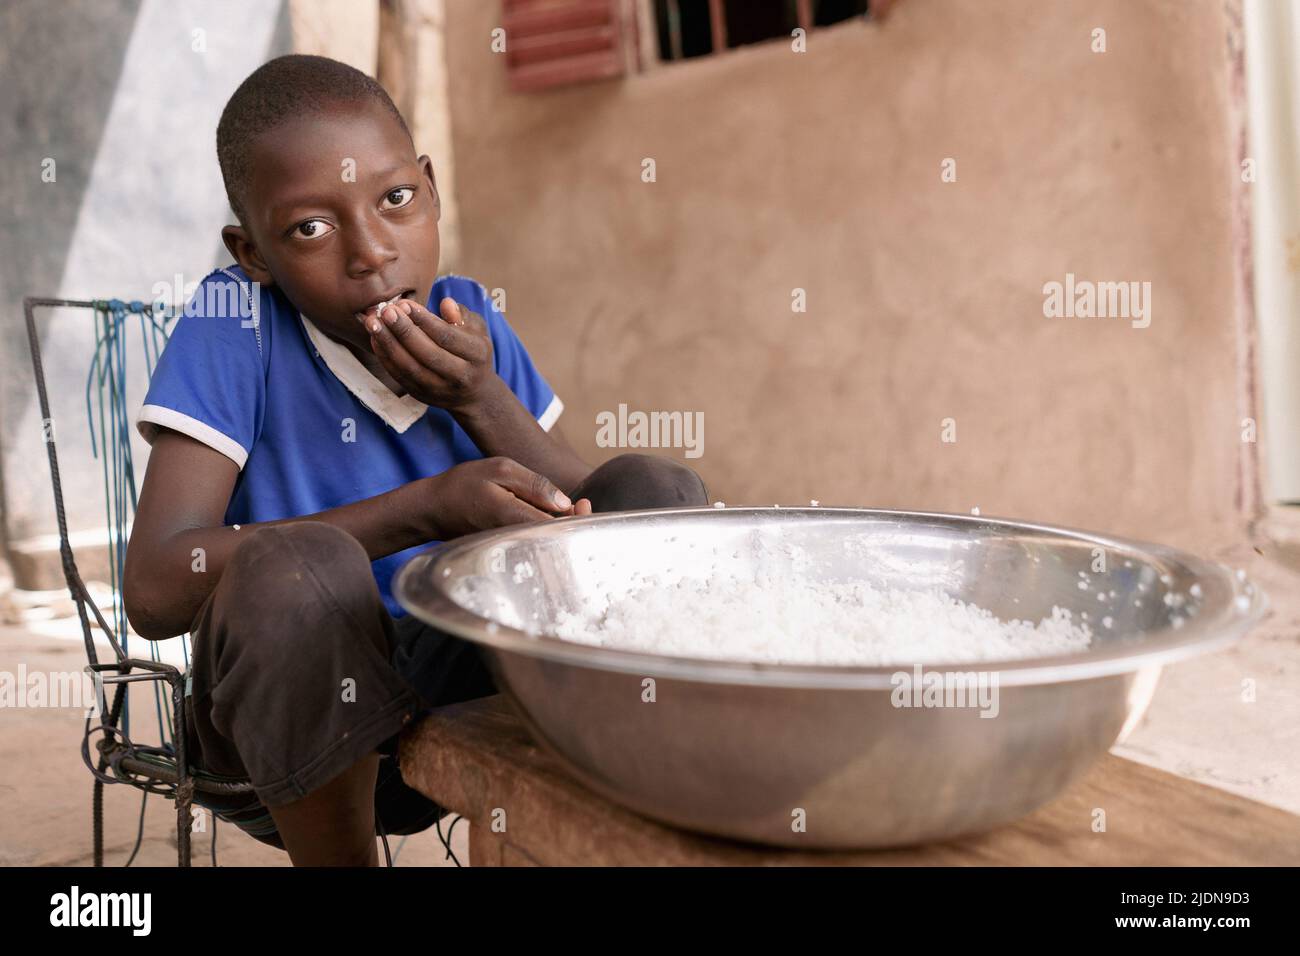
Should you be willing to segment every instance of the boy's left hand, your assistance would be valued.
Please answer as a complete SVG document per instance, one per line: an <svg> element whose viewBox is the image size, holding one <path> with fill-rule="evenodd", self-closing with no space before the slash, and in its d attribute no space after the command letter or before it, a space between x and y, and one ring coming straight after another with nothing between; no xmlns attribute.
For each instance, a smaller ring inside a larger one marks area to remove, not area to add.
<svg viewBox="0 0 1300 956"><path fill-rule="evenodd" d="M380 317L366 313L364 320L373 352L391 376L413 396L425 404L452 410L473 404L495 374L492 343L485 320L476 313L463 308L449 296L439 302L441 316L434 315L417 302L404 299L388 307Z"/></svg>

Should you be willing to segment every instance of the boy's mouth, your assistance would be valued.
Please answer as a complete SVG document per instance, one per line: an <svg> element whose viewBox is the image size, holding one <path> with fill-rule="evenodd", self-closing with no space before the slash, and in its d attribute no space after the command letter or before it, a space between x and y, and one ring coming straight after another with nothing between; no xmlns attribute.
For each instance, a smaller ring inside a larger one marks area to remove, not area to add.
<svg viewBox="0 0 1300 956"><path fill-rule="evenodd" d="M367 305L353 312L356 317L362 319L372 314L378 315L383 308L403 298L413 300L417 297L414 288L389 292L379 298L373 300Z"/></svg>

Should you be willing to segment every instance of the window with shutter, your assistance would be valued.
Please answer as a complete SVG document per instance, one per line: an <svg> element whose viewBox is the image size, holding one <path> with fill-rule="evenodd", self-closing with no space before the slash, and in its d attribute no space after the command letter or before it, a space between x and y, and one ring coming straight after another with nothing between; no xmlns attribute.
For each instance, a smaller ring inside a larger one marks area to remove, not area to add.
<svg viewBox="0 0 1300 956"><path fill-rule="evenodd" d="M780 38L789 39L797 28L807 32L854 17L883 18L897 0L503 0L503 24L506 36L505 52L510 87L517 92L532 92L570 84L614 78L649 67L655 60L672 61L719 53L739 46ZM643 61L641 42L648 44Z"/></svg>
<svg viewBox="0 0 1300 956"><path fill-rule="evenodd" d="M636 67L636 20L631 2L627 0L503 0L503 23L506 39L506 58L510 87L517 92L531 92L570 84L611 78L623 75Z"/></svg>

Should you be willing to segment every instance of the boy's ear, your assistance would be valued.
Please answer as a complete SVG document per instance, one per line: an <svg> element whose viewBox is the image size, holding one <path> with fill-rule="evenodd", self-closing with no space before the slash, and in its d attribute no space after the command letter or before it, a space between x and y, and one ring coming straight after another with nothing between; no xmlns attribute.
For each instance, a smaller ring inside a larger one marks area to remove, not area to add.
<svg viewBox="0 0 1300 956"><path fill-rule="evenodd" d="M222 238L229 252L251 280L269 288L274 285L272 276L262 259L255 245L242 226L229 225L222 228Z"/></svg>
<svg viewBox="0 0 1300 956"><path fill-rule="evenodd" d="M431 158L426 154L420 156L418 160L419 165L429 184L435 205L436 220L440 221L441 215L441 205Z"/></svg>

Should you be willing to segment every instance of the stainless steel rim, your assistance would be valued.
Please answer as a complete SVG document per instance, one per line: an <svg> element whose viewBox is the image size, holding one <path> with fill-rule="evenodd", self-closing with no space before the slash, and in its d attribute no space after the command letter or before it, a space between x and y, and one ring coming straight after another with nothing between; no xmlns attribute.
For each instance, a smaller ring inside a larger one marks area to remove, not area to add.
<svg viewBox="0 0 1300 956"><path fill-rule="evenodd" d="M788 513L811 516L839 515L917 519L1048 535L1183 567L1212 586L1203 608L1180 628L1167 627L1152 632L1138 645L1101 647L1080 654L999 662L933 662L922 665L922 670L996 673L999 685L1033 685L1093 679L1165 664L1215 650L1233 643L1267 614L1268 600L1260 589L1225 566L1164 545L1055 526L984 516L881 509L820 507L780 509ZM799 689L883 690L894 687L893 677L912 665L866 667L763 664L735 661L655 655L576 643L548 635L537 635L483 618L454 602L443 588L442 567L466 551L496 538L518 535L523 529L517 525L459 538L404 564L394 581L393 594L408 613L446 632L492 649L580 667L666 679ZM709 507L631 511L556 520L576 526L622 521L637 515L663 516L709 512ZM773 508L726 508L729 514L771 513Z"/></svg>

